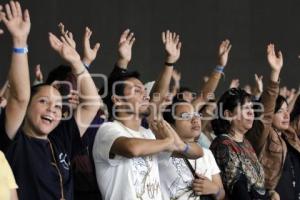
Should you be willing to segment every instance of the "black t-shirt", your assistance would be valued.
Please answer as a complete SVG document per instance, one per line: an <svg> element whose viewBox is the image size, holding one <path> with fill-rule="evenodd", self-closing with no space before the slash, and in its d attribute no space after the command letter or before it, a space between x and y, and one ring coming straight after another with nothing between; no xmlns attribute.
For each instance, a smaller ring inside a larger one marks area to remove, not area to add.
<svg viewBox="0 0 300 200"><path fill-rule="evenodd" d="M29 137L20 129L18 130L15 138L6 150L6 156L11 166L18 186L19 186L18 193L19 199L28 200L52 200L61 198L61 184L59 174L54 164L56 163L61 174L63 186L64 198L68 200L73 200L73 180L70 167L70 162L72 147L72 140L80 135L77 125L74 118L69 119L71 120L63 121L48 136L49 140L40 139ZM5 138L6 135L5 130L5 112L2 112L0 118L0 132L1 138ZM52 155L49 141L51 142L54 151ZM54 154L56 162L52 159ZM4 141L0 141L1 144Z"/></svg>
<svg viewBox="0 0 300 200"><path fill-rule="evenodd" d="M99 127L105 120L97 114L93 120L90 127L89 127L81 138L75 138L73 142L73 149L72 147L73 155L72 160L71 160L74 177L74 195L75 193L74 199L77 200L87 200L85 199L94 200L100 200L101 196L97 182L94 162L92 152L94 142L97 131Z"/></svg>
<svg viewBox="0 0 300 200"><path fill-rule="evenodd" d="M287 153L282 172L281 177L277 186L275 190L279 193L281 199L286 200L291 200L300 199L300 154L287 142L286 142L288 150Z"/></svg>

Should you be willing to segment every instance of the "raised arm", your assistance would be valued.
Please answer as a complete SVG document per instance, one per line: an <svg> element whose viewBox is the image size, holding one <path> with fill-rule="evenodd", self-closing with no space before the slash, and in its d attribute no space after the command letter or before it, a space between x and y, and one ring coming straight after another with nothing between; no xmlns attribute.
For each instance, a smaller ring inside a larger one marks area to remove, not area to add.
<svg viewBox="0 0 300 200"><path fill-rule="evenodd" d="M74 116L78 126L81 135L83 135L95 116L97 112L100 107L100 98L98 94L97 89L91 76L86 69L82 63L79 55L75 49L71 47L65 39L59 40L56 36L49 32L49 40L52 47L59 55L69 63L72 69L73 74L77 77L77 87L79 94L80 99L80 103L75 111Z"/></svg>
<svg viewBox="0 0 300 200"><path fill-rule="evenodd" d="M95 44L93 48L91 48L90 41L90 37L91 39L92 32L88 26L87 28L86 26L85 31L83 38L83 57L82 61L84 65L88 68L96 58L97 56L98 51L100 48L100 43L98 42Z"/></svg>
<svg viewBox="0 0 300 200"><path fill-rule="evenodd" d="M38 64L37 66L36 64L35 71L35 79L33 83L33 85L37 85L42 83L44 82L43 77L43 73L42 73L40 64Z"/></svg>
<svg viewBox="0 0 300 200"><path fill-rule="evenodd" d="M10 93L7 104L5 113L6 117L5 124L6 132L11 140L14 138L17 131L20 127L25 116L26 110L29 102L30 96L30 85L29 70L27 52L27 40L30 30L31 23L28 10L25 10L22 14L22 10L19 2L10 1L10 3L5 5L5 12L0 10L0 16L12 37L13 51L12 53L11 64L8 75L8 79L10 86Z"/></svg>
<svg viewBox="0 0 300 200"><path fill-rule="evenodd" d="M267 57L271 70L269 83L263 93L261 98L261 102L264 109L261 121L255 121L252 127L246 135L251 142L257 154L259 154L268 137L271 127L272 129L272 124L274 113L276 101L279 91L279 77L283 63L283 57L280 50L276 56L274 44L270 44L267 48Z"/></svg>
<svg viewBox="0 0 300 200"><path fill-rule="evenodd" d="M295 92L292 99L289 101L288 108L289 113L291 113L293 110L297 100L300 94L300 86L297 91L297 93L295 90Z"/></svg>
<svg viewBox="0 0 300 200"><path fill-rule="evenodd" d="M218 85L220 79L223 73L223 71L228 61L229 53L231 49L232 45L231 45L229 40L224 40L226 41L222 41L219 47L218 52L218 62L216 67L210 76L208 80L203 86L200 91L198 96L192 103L194 107L198 110L202 109L200 108L204 105L203 103L208 101L209 99L210 94L214 93Z"/></svg>
<svg viewBox="0 0 300 200"><path fill-rule="evenodd" d="M171 94L173 98L177 93L179 91L180 87L181 73L176 70L173 70L172 77L172 78L174 81L174 85L171 91Z"/></svg>
<svg viewBox="0 0 300 200"><path fill-rule="evenodd" d="M255 100L259 100L263 92L263 78L262 74L261 76L258 76L256 73L255 75L255 84L252 94L253 92L253 95L255 99Z"/></svg>
<svg viewBox="0 0 300 200"><path fill-rule="evenodd" d="M91 29L89 27L85 27L85 32L83 36L82 43L83 50L82 61L83 65L87 68L89 68L89 67L96 58L97 56L98 51L100 48L100 43L98 42L95 44L93 48L91 48L90 40L92 33ZM68 31L70 30L65 30L65 26L61 21L58 26L61 34L65 40L72 48L76 49L76 43L73 36L72 32Z"/></svg>
<svg viewBox="0 0 300 200"><path fill-rule="evenodd" d="M160 113L160 105L163 103L169 92L169 87L172 76L174 66L178 60L180 56L180 52L182 44L181 43L179 39L179 35L178 35L167 30L167 31L162 33L162 41L164 45L166 54L165 64L163 69L158 79L153 87L151 94L151 102L155 104L157 108L153 109L151 106L151 114L149 118L150 121L157 118Z"/></svg>
<svg viewBox="0 0 300 200"><path fill-rule="evenodd" d="M131 60L132 54L132 47L135 41L134 33L132 32L128 29L126 29L121 35L119 40L118 49L118 57L116 65L120 68L122 69L126 69L127 70L128 65Z"/></svg>

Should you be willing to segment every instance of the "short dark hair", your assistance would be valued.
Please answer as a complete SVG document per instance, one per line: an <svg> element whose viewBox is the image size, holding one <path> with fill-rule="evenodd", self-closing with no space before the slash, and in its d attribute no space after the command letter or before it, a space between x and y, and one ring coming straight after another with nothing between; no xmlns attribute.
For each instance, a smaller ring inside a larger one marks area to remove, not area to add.
<svg viewBox="0 0 300 200"><path fill-rule="evenodd" d="M176 107L177 106L173 106L179 103L185 103L190 104L190 103L186 101L175 96L173 99L172 104L167 106L164 112L163 113L163 118L170 124L174 125L176 120L177 119L175 119L173 114L176 113ZM173 110L174 108L175 110Z"/></svg>
<svg viewBox="0 0 300 200"><path fill-rule="evenodd" d="M122 82L122 81L124 82L132 78L136 78L136 79L140 80L140 74L136 71L131 71L133 72L124 71L126 72L115 74L112 76L108 77L108 89L107 96L103 98L103 102L106 104L109 116L108 118L110 121L113 120L112 112L113 104L112 97L113 93L113 89L114 83L118 82L118 81ZM124 96L125 83L117 84L114 91L115 91L118 96ZM102 88L100 93L103 93L103 88Z"/></svg>
<svg viewBox="0 0 300 200"><path fill-rule="evenodd" d="M249 94L244 90L240 88L231 88L224 93L219 100L217 104L218 109L217 110L217 118L211 121L213 130L216 135L225 134L226 134L230 131L231 125L229 121L223 118L225 109L230 111L233 112L235 108L239 105L244 105L247 101L251 101L251 95Z"/></svg>
<svg viewBox="0 0 300 200"><path fill-rule="evenodd" d="M40 83L42 84L38 84L31 87L30 96L30 103L32 99L38 92L39 92L42 87L44 87L48 86L53 87L53 86L46 83ZM60 93L60 95L62 94L58 91L60 90L56 90Z"/></svg>

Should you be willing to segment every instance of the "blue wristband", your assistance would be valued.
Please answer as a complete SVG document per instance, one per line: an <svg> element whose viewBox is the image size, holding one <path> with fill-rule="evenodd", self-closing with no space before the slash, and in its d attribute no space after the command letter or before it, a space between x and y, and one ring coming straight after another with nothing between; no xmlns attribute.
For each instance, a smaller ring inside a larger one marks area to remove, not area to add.
<svg viewBox="0 0 300 200"><path fill-rule="evenodd" d="M28 53L28 47L20 48L15 48L14 46L13 51L15 53L20 54L24 54Z"/></svg>
<svg viewBox="0 0 300 200"><path fill-rule="evenodd" d="M216 197L217 199L220 194L221 192L221 187L219 187L219 189L217 193L213 195Z"/></svg>
<svg viewBox="0 0 300 200"><path fill-rule="evenodd" d="M222 66L217 66L215 69L216 73L217 72L223 73L224 69L224 67Z"/></svg>
<svg viewBox="0 0 300 200"><path fill-rule="evenodd" d="M184 154L187 154L190 148L189 144L185 143L186 145L183 151Z"/></svg>

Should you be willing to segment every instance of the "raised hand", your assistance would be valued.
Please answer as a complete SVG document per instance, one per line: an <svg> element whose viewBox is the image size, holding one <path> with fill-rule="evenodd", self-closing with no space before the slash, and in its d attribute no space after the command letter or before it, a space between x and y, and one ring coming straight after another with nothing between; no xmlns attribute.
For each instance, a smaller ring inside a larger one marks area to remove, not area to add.
<svg viewBox="0 0 300 200"><path fill-rule="evenodd" d="M51 46L59 55L73 66L79 64L77 63L81 63L81 60L79 55L76 50L72 47L70 45L67 41L61 38L61 40L57 38L54 34L50 33L49 34L49 41Z"/></svg>
<svg viewBox="0 0 300 200"><path fill-rule="evenodd" d="M286 98L287 96L288 90L286 86L285 86L281 88L280 89L279 94L284 97Z"/></svg>
<svg viewBox="0 0 300 200"><path fill-rule="evenodd" d="M85 29L85 33L83 39L83 60L82 60L86 65L90 65L95 59L97 55L98 51L100 47L100 43L97 42L93 48L91 48L90 43L90 38L92 34L92 32L87 26Z"/></svg>
<svg viewBox="0 0 300 200"><path fill-rule="evenodd" d="M229 40L227 39L223 41L222 41L219 47L218 54L218 66L223 66L224 68L227 64L230 50L231 50L232 45L231 45Z"/></svg>
<svg viewBox="0 0 300 200"><path fill-rule="evenodd" d="M239 81L239 79L233 79L230 84L229 88L231 89L232 88L238 88L240 84Z"/></svg>
<svg viewBox="0 0 300 200"><path fill-rule="evenodd" d="M63 23L61 21L58 26L61 34L62 36L61 35L61 40L65 40L72 48L76 49L76 43L73 37L73 36L72 32L71 32L67 30L65 30L65 27Z"/></svg>
<svg viewBox="0 0 300 200"><path fill-rule="evenodd" d="M175 33L171 33L168 29L167 31L162 33L162 41L165 47L165 50L167 54L166 61L168 63L176 63L180 56L180 52L182 44L179 39L179 35L178 35L174 32Z"/></svg>
<svg viewBox="0 0 300 200"><path fill-rule="evenodd" d="M261 75L262 76L258 76L256 73L255 76L255 87L256 91L254 91L260 94L263 92L263 76Z"/></svg>
<svg viewBox="0 0 300 200"><path fill-rule="evenodd" d="M132 47L135 41L134 33L132 31L131 33L129 29L126 29L122 34L119 41L118 52L119 56L118 61L118 65L119 67L123 67L127 68L128 63L131 61L132 53Z"/></svg>
<svg viewBox="0 0 300 200"><path fill-rule="evenodd" d="M37 66L36 64L35 73L35 77L37 81L43 81L43 76L40 66L40 64L38 64Z"/></svg>
<svg viewBox="0 0 300 200"><path fill-rule="evenodd" d="M0 10L0 18L4 23L8 30L12 36L14 48L15 47L23 48L27 46L27 40L30 30L31 25L30 20L29 12L30 11L26 10L22 14L22 9L20 3L14 1L10 1L10 3L5 5L5 12L2 10Z"/></svg>
<svg viewBox="0 0 300 200"><path fill-rule="evenodd" d="M276 56L275 48L274 44L269 44L267 47L267 56L268 62L272 70L272 71L279 72L280 72L281 69L283 65L283 57L281 51L278 51L277 55Z"/></svg>

